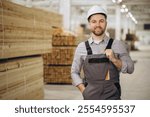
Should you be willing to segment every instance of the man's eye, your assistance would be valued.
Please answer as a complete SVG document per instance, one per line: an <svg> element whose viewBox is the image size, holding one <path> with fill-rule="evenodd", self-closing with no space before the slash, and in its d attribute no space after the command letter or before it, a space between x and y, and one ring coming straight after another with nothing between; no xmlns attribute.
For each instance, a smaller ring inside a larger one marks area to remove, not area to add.
<svg viewBox="0 0 150 117"><path fill-rule="evenodd" d="M92 21L92 23L96 23L96 21Z"/></svg>
<svg viewBox="0 0 150 117"><path fill-rule="evenodd" d="M103 23L104 21L105 20L101 20L99 21Z"/></svg>

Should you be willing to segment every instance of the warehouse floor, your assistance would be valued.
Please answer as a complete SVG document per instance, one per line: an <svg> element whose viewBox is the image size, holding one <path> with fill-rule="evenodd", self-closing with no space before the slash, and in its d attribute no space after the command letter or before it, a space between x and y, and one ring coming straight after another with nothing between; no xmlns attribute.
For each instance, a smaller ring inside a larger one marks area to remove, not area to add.
<svg viewBox="0 0 150 117"><path fill-rule="evenodd" d="M145 50L145 49L142 51L132 51L130 54L132 58L135 62L135 69L134 73L130 75L126 74L121 74L121 78L122 94L122 99L127 100L145 100L150 99L150 72L149 68L150 64L150 50ZM73 85L60 85L48 84L44 86L44 91L45 95L44 99L65 100L73 100L82 99L82 95L78 90L77 88L72 86Z"/></svg>

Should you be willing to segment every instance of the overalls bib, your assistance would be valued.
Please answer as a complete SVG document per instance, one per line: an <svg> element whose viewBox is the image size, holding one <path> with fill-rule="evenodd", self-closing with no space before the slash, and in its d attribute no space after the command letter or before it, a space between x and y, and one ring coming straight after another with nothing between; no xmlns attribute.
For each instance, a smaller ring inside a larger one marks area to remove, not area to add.
<svg viewBox="0 0 150 117"><path fill-rule="evenodd" d="M105 54L92 54L92 50L90 46L88 41L85 42L85 43L87 51L87 55L85 60L83 64L83 68L84 74L87 84L87 85L84 91L83 92L83 98L86 100L115 100L120 99L121 92L120 88L119 79L119 72L114 64L107 58ZM111 46L113 42L113 39L109 39L109 41L106 47L106 49L111 49Z"/></svg>

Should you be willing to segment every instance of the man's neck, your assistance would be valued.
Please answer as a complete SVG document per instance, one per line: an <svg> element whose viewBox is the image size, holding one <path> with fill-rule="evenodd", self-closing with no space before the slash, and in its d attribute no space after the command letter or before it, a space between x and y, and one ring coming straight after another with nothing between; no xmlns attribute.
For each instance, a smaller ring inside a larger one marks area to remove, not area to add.
<svg viewBox="0 0 150 117"><path fill-rule="evenodd" d="M91 35L93 39L93 40L100 41L104 39L105 33L103 35L99 36L97 36L92 33Z"/></svg>

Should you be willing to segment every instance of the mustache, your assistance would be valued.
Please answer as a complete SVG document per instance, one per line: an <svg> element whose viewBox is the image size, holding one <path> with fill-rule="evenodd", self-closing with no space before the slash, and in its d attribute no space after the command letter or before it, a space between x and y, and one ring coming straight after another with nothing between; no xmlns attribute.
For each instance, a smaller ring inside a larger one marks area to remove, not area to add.
<svg viewBox="0 0 150 117"><path fill-rule="evenodd" d="M99 28L102 29L102 27L100 26L96 26L95 29Z"/></svg>

